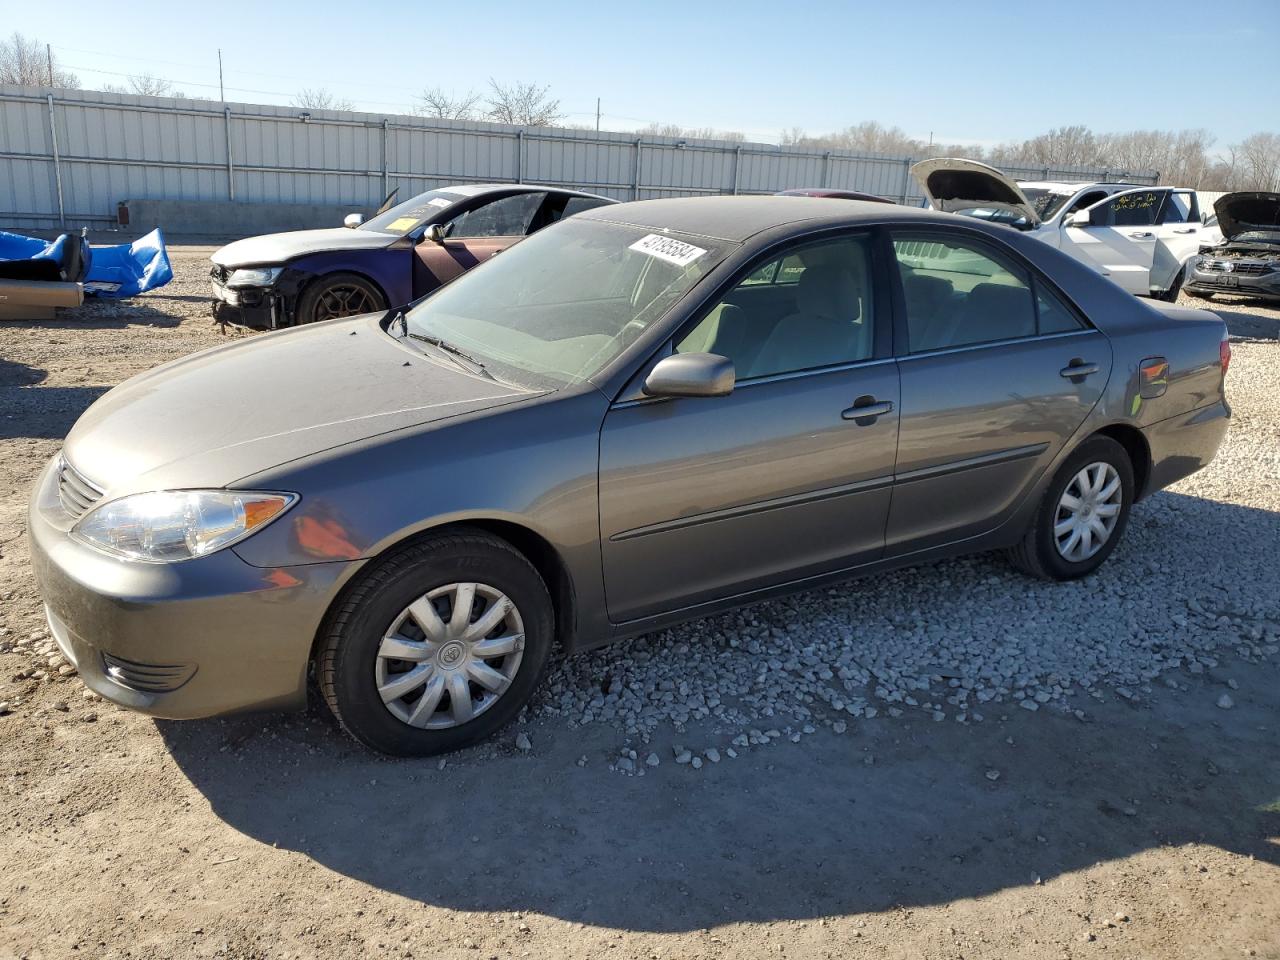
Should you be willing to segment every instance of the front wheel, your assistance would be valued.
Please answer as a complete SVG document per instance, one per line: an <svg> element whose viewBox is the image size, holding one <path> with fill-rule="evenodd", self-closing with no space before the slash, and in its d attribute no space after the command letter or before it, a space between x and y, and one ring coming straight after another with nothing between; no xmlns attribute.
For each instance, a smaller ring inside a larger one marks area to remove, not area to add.
<svg viewBox="0 0 1280 960"><path fill-rule="evenodd" d="M315 665L319 686L329 707L349 734L374 749L399 756L423 756L466 747L491 735L513 719L535 690L553 642L554 622L550 598L543 580L525 557L504 541L476 531L433 536L394 553L365 574L339 603L326 626Z"/></svg>
<svg viewBox="0 0 1280 960"><path fill-rule="evenodd" d="M1124 447L1108 437L1098 436L1085 441L1061 466L1051 482L1021 543L1009 551L1010 560L1018 568L1035 577L1059 581L1077 579L1091 574L1106 560L1123 535L1135 489L1132 464Z"/></svg>
<svg viewBox="0 0 1280 960"><path fill-rule="evenodd" d="M295 314L296 324L314 323L342 317L384 311L388 308L382 293L374 284L355 273L341 272L322 276L310 282L304 289L298 299Z"/></svg>

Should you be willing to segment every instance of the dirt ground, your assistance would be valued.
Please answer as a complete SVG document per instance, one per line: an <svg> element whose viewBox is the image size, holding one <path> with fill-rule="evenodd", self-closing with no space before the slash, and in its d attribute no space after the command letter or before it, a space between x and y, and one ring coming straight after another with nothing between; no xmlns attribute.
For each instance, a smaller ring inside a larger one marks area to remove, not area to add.
<svg viewBox="0 0 1280 960"><path fill-rule="evenodd" d="M841 737L824 732L693 769L670 762L672 741L697 739L696 724L653 741L664 761L639 778L610 769L622 738L606 725L539 719L522 726L533 749L517 751L510 736L441 761L390 761L364 752L343 736L324 711L180 723L150 720L95 698L41 654L48 637L27 560L24 526L29 485L79 414L108 387L133 374L230 337L209 321L204 249L175 249L176 282L131 304L95 304L51 323L0 323L0 958L126 957L335 958L611 957L1142 958L1280 957L1280 662L1224 649L1212 664L1139 689L1090 698L1087 723L1064 711L993 709L985 724L935 723L918 714L876 717ZM1228 445L1280 446L1280 311L1219 302L1236 340L1230 384L1254 385L1232 394L1237 416ZM1280 576L1252 559L1280 552L1280 517L1274 496L1221 536L1261 538L1226 575L1274 595ZM1227 449L1208 488L1207 507L1240 500ZM1151 535L1172 564L1204 562L1167 522ZM1280 624L1222 609L1219 626L1274 639ZM940 606L948 583L933 567L912 574L937 578ZM875 577L848 589L875 591Z"/></svg>

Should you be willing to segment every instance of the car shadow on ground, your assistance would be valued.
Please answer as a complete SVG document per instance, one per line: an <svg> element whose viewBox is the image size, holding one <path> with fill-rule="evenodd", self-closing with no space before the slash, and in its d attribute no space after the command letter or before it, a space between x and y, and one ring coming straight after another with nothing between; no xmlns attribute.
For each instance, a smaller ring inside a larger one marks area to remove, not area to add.
<svg viewBox="0 0 1280 960"><path fill-rule="evenodd" d="M1205 304L1205 308L1221 317L1227 325L1229 334L1234 337L1256 339L1280 339L1280 315L1269 316L1229 309L1229 305L1225 307L1214 304Z"/></svg>
<svg viewBox="0 0 1280 960"><path fill-rule="evenodd" d="M44 439L63 439L84 411L109 388L105 386L51 387L42 385L48 371L22 363L0 358L0 440L23 438Z"/></svg>
<svg viewBox="0 0 1280 960"><path fill-rule="evenodd" d="M8 329L26 329L30 331L82 329L122 329L132 326L146 326L162 328L176 327L183 322L183 318L136 300L113 300L87 299L78 307L59 308L53 320L0 320ZM166 299L163 294L147 294L148 299ZM172 297L167 299L189 299L185 297ZM196 298L208 301L206 297Z"/></svg>
<svg viewBox="0 0 1280 960"><path fill-rule="evenodd" d="M1089 722L1046 707L1035 714L991 703L984 724L937 723L918 714L856 722L843 737L823 729L799 743L757 748L697 771L672 763L671 741L727 744L711 730L664 733L652 746L638 746L641 765L652 748L662 763L639 778L610 771L623 733L598 723L573 729L557 719L531 724L532 753L514 751L510 729L494 743L451 757L443 770L434 760L394 761L369 754L341 735L321 707L300 718L253 717L157 725L174 759L227 825L262 843L298 851L335 872L414 900L458 910L532 910L571 921L629 930L686 931L732 922L812 918L949 902L1039 882L1162 845L1207 844L1280 866L1280 764L1274 746L1280 666L1236 664L1233 710L1216 707L1224 676L1176 671L1185 692L1157 687L1129 702L1108 693L1102 704L1082 695ZM1158 496L1149 523L1134 523L1127 553L1100 575L1142 579L1152 549L1168 549L1185 523L1215 535L1280 538L1280 514L1167 493ZM946 577L951 564L919 568L919 576ZM948 617L948 591L939 587L939 617ZM849 590L877 590L877 577L848 586Z"/></svg>

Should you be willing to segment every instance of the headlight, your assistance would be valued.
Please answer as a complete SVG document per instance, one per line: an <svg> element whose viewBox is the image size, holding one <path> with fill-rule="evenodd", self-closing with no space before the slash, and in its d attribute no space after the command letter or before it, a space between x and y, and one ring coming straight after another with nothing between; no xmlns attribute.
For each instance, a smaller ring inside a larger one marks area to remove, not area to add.
<svg viewBox="0 0 1280 960"><path fill-rule="evenodd" d="M177 562L209 554L242 539L283 513L299 499L293 494L222 491L161 491L128 496L105 504L91 511L77 523L72 532L78 538L107 552L132 559L153 562Z"/></svg>
<svg viewBox="0 0 1280 960"><path fill-rule="evenodd" d="M279 276L284 267L254 267L237 269L232 272L226 283L227 287L238 288L271 286Z"/></svg>

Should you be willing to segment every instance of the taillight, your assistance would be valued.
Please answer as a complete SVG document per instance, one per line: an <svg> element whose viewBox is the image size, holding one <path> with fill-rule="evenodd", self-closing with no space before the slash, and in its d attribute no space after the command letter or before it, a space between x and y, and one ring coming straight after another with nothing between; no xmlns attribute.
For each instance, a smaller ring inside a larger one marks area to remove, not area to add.
<svg viewBox="0 0 1280 960"><path fill-rule="evenodd" d="M1223 376L1225 376L1228 370L1231 358L1231 348L1228 333L1224 330L1220 345L1220 364Z"/></svg>

